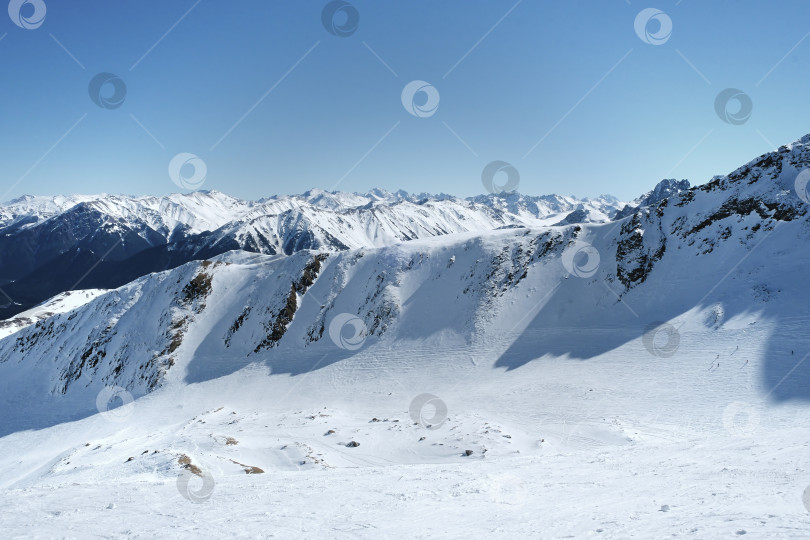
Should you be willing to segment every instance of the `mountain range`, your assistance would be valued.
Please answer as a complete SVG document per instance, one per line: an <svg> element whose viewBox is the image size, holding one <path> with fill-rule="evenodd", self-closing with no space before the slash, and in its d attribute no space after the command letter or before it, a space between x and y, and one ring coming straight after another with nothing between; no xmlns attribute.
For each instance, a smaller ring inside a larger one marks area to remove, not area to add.
<svg viewBox="0 0 810 540"><path fill-rule="evenodd" d="M24 313L5 324L16 331L14 339L0 340L0 366L12 360L51 365L50 392L63 394L89 373L95 384L113 384L142 395L159 386L172 368L192 379L207 376L204 356L234 356L233 369L281 349L293 353L315 348L328 336L329 321L342 312L359 317L368 338L387 339L392 327L408 326L407 339L431 339L443 334L467 343L486 335L495 327L513 332L510 313L516 309L521 321L546 328L618 326L639 336L653 319L668 320L692 309L705 309L702 286L685 287L686 282L711 285L744 274L752 298L728 299L724 313L764 308L789 285L769 286L760 269L741 264L767 237L772 250L776 237L802 237L807 231L807 207L794 190L795 177L810 163L810 136L693 188L685 181L665 180L629 204L608 196L583 200L567 197L483 196L470 199L377 191L362 195L317 191L247 203L214 191L164 197L24 197L3 206L2 268L9 281L2 288L15 303L6 312L19 312L42 300L37 295L64 294L71 289L86 288L88 305L43 318ZM512 369L529 360L506 351L496 364ZM564 307L579 296L595 308L584 312ZM598 346L617 345L632 338L619 331ZM566 345L565 354L587 358L595 352ZM527 317L541 295L546 307L533 320ZM455 315L448 319L430 306L451 305ZM61 351L58 365L51 360L53 350ZM303 368L285 365L284 369L295 372Z"/></svg>
<svg viewBox="0 0 810 540"><path fill-rule="evenodd" d="M0 207L0 317L8 318L62 292L78 288L114 288L146 274L235 250L267 254L290 254L307 249L334 251L381 246L403 241L464 232L481 232L502 227L535 226L562 221L603 222L621 206L615 198L580 199L558 196L532 197L515 194L504 197L490 196L462 199L446 195L391 193L378 190L362 195L313 190L297 196L274 197L255 201L242 201L214 191L176 194L164 197L91 196L21 197Z"/></svg>
<svg viewBox="0 0 810 540"><path fill-rule="evenodd" d="M154 538L171 530L188 537L228 535L237 521L246 535L266 536L265 521L281 536L316 536L325 529L341 537L434 536L447 524L528 537L657 537L663 531L709 539L761 532L763 536L806 536L810 469L806 468L810 293L806 285L810 135L700 185L667 179L633 201L511 194L470 198L373 191L364 195L316 191L249 202L211 191L164 197L24 197L3 206L1 263L9 317L0 325L0 443L0 528L23 537L33 532L23 520L4 516L35 515L51 536L92 531L99 536L143 534ZM536 517L536 507L548 508L552 519Z"/></svg>

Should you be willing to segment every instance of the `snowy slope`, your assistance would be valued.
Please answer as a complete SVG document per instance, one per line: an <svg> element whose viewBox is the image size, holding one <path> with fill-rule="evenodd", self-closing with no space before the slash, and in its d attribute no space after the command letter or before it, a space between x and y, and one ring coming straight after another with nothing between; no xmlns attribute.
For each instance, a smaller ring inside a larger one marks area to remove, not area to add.
<svg viewBox="0 0 810 540"><path fill-rule="evenodd" d="M44 320L57 313L64 313L82 306L97 297L107 292L106 290L96 289L69 291L62 293L35 307L20 313L14 317L0 322L0 340L22 329Z"/></svg>
<svg viewBox="0 0 810 540"><path fill-rule="evenodd" d="M807 416L810 294L805 281L810 215L794 189L798 174L810 164L810 136L705 184L650 201L617 222L548 224L525 222L519 227L455 230L399 242L362 243L387 234L387 209L402 206L402 214L439 206L444 220L453 215L441 200L384 202L358 210L357 201L314 192L308 210L342 215L344 222L321 222L318 234L340 224L358 244L271 255L233 251L143 277L65 313L56 314L0 341L0 499L9 511L0 515L0 526L11 535L181 536L380 537L453 537L484 534L499 537L807 537ZM291 201L266 200L283 216Z"/></svg>

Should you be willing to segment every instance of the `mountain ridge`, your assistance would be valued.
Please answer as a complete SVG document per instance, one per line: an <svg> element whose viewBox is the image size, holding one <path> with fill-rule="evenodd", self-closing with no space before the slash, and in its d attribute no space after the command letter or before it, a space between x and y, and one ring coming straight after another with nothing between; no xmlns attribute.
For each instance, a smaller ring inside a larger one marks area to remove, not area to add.
<svg viewBox="0 0 810 540"><path fill-rule="evenodd" d="M22 197L0 207L0 288L13 301L0 308L0 317L8 318L59 293L76 288L115 288L143 275L237 249L269 254L290 254L305 249L341 250L382 245L437 235L550 223L577 211L584 211L587 221L607 220L620 204L614 198L584 199L556 196L531 197L514 194L505 197L481 196L471 200L443 194L437 196L373 190L365 195L311 190L297 196L276 196L245 202L216 191L203 191L159 197L91 196Z"/></svg>
<svg viewBox="0 0 810 540"><path fill-rule="evenodd" d="M726 317L755 306L766 311L772 298L793 289L796 300L804 296L794 283L769 283L758 258L747 258L766 241L772 257L784 251L785 238L807 238L808 205L791 189L799 172L810 160L810 145L801 143L761 156L728 174L640 207L619 221L562 224L524 223L513 213L505 227L440 232L368 245L317 244L331 240L313 224L299 230L314 232L288 252L277 251L272 244L254 245L233 234L210 238L232 238L238 247L204 257L212 260L185 262L170 270L147 274L74 310L39 321L0 342L0 365L21 359L42 363L58 348L69 362L52 375L52 392L65 393L90 369L93 381L119 385L140 396L161 385L172 372L193 378L208 372L199 357L232 356L234 369L254 361L270 362L274 370L300 370L278 355L324 346L330 322L343 312L359 318L369 340L389 339L389 332L420 340L460 341L492 338L492 332L537 329L610 326L619 330L602 347L614 347L641 334L657 312L664 321L694 310L716 309L704 303L711 294L731 294L718 285L744 283L751 297L724 299ZM133 331L117 328L122 320L158 324L141 343L132 341ZM430 313L435 303L456 308L467 315L454 322ZM494 366L517 369L530 359L512 353L507 349ZM548 351L577 358L590 358L595 352L567 342L563 349ZM400 200L394 205L409 209L442 207L446 200L420 204ZM373 215L390 207L352 210L344 215ZM594 307L589 311L570 310L571 297ZM680 296L662 308L653 300L663 294ZM677 293L677 286L686 279L695 280L688 294ZM256 232L268 215L246 218ZM540 313L534 313L532 295L542 296ZM246 260L241 242L258 254ZM360 226L344 219L338 225L345 229ZM290 215L291 209L280 208L279 219ZM396 333L401 324L410 331Z"/></svg>

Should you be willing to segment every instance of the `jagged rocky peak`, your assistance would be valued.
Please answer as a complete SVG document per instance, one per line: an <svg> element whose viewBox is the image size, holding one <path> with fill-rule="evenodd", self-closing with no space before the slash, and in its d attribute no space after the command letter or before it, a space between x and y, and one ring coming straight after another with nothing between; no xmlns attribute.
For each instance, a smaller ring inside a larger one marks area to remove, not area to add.
<svg viewBox="0 0 810 540"><path fill-rule="evenodd" d="M683 190L676 182L670 180L667 186L661 184L639 201L649 203L626 208L616 215L617 219L625 217L617 250L618 279L629 289L644 282L664 253L674 245L678 249L688 249L702 256L726 249L728 245L738 243L749 248L771 231L792 221L807 221L810 205L807 190L807 180L802 181L801 173L810 169L810 136L806 136L791 144L780 147L777 151L764 154L726 175L714 176L710 182Z"/></svg>
<svg viewBox="0 0 810 540"><path fill-rule="evenodd" d="M764 154L735 170L726 176L715 178L706 186L711 189L726 188L738 185L741 190L747 185L760 184L761 188L769 190L773 188L785 191L794 191L796 176L803 171L810 168L810 135L806 135L792 143L781 146L778 150Z"/></svg>
<svg viewBox="0 0 810 540"><path fill-rule="evenodd" d="M646 205L654 204L663 200L664 199L687 190L691 187L689 180L664 179L656 185L654 189L646 195L644 201Z"/></svg>
<svg viewBox="0 0 810 540"><path fill-rule="evenodd" d="M637 199L624 207L615 214L614 219L621 219L631 214L641 207L654 205L659 203L665 199L678 195L689 190L691 186L689 180L663 179L654 188Z"/></svg>

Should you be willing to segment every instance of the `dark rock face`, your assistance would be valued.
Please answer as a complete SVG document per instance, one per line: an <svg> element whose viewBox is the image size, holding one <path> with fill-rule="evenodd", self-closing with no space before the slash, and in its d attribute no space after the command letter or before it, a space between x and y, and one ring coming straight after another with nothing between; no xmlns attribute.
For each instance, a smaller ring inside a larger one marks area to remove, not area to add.
<svg viewBox="0 0 810 540"><path fill-rule="evenodd" d="M616 251L617 278L628 289L645 281L655 263L661 259L666 251L667 238L662 229L660 212L649 212L647 208L632 214L632 218L622 225Z"/></svg>
<svg viewBox="0 0 810 540"><path fill-rule="evenodd" d="M778 221L791 221L802 214L801 210L795 208L795 207L765 200L760 198L749 197L741 200L736 198L730 199L708 217L693 227L688 234L694 234L711 225L719 221L732 216L743 217L755 212L761 219L774 219Z"/></svg>
<svg viewBox="0 0 810 540"><path fill-rule="evenodd" d="M305 266L301 277L295 282L291 284L290 292L285 303L278 312L274 320L264 328L268 332L266 338L256 346L254 352L258 352L263 349L275 346L282 338L293 318L298 308L297 299L297 293L304 295L308 289L315 281L320 271L322 262L328 257L324 254L320 254L313 257L311 261Z"/></svg>

